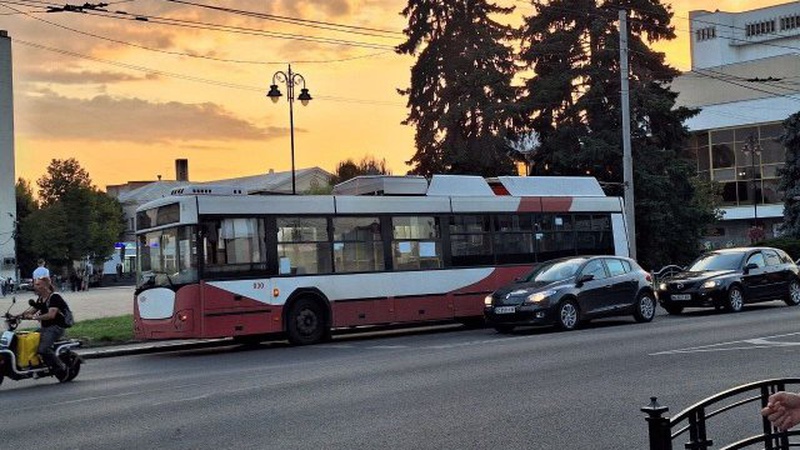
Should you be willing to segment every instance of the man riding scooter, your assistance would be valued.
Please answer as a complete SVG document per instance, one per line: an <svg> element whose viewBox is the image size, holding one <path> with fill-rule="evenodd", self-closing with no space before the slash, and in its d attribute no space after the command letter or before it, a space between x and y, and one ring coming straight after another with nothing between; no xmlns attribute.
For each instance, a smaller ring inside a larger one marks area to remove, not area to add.
<svg viewBox="0 0 800 450"><path fill-rule="evenodd" d="M34 290L39 298L25 311L21 315L22 319L37 320L41 323L38 351L44 361L50 367L58 380L63 380L69 378L69 368L57 357L52 345L63 336L65 332L64 313L68 307L63 298L57 293L49 277L45 277L34 280Z"/></svg>

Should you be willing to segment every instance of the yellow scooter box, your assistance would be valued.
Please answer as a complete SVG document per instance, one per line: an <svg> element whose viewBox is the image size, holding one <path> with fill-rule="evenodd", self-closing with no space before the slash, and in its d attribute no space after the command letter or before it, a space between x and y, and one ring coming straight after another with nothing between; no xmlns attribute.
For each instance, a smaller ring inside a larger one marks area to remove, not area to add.
<svg viewBox="0 0 800 450"><path fill-rule="evenodd" d="M40 332L17 332L15 337L16 345L16 350L17 364L20 369L26 369L32 366L37 366L41 364L41 360L38 354L38 348L40 340Z"/></svg>

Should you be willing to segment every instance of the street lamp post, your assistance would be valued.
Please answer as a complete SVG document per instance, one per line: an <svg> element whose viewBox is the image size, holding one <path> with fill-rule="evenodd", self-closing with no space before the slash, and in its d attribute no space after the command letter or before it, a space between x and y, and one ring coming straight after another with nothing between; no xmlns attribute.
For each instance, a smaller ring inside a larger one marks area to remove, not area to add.
<svg viewBox="0 0 800 450"><path fill-rule="evenodd" d="M302 87L298 98L305 107L312 98L306 86L305 78L300 74L292 72L291 66L289 63L287 72L277 71L273 76L270 90L266 95L276 104L282 95L276 83L280 82L286 84L287 88L287 99L289 103L290 121L291 159L292 191L292 195L296 194L295 163L293 112L293 108L295 85L301 83Z"/></svg>
<svg viewBox="0 0 800 450"><path fill-rule="evenodd" d="M757 226L757 206L758 202L757 195L757 182L755 161L756 157L761 155L761 147L758 141L753 134L750 134L743 145L742 151L747 157L749 154L751 161L751 172L753 179L753 199L754 213L753 226Z"/></svg>

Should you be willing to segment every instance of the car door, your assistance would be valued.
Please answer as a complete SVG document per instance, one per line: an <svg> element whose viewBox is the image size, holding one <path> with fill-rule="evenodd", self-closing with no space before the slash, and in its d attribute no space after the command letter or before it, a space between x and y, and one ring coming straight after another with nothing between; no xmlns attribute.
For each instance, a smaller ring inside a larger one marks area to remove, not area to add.
<svg viewBox="0 0 800 450"><path fill-rule="evenodd" d="M635 300L636 293L638 286L638 281L635 274L631 273L631 266L622 260L617 258L606 258L605 261L609 274L609 281L612 285L610 289L609 302L609 306L613 309L620 309L629 307Z"/></svg>
<svg viewBox="0 0 800 450"><path fill-rule="evenodd" d="M769 298L773 299L781 297L788 291L788 284L792 273L790 268L774 250L765 249L761 251L765 255L767 283Z"/></svg>
<svg viewBox="0 0 800 450"><path fill-rule="evenodd" d="M756 251L749 254L743 263L742 282L744 289L745 299L748 301L762 299L769 296L769 289L767 280L766 265L765 259L761 251ZM748 270L744 269L750 264L755 264L756 267Z"/></svg>
<svg viewBox="0 0 800 450"><path fill-rule="evenodd" d="M582 269L578 277L578 280L587 275L592 275L592 279L583 283L580 289L578 296L579 306L584 314L591 315L601 314L610 308L609 304L611 296L611 285L605 265L601 257L587 262Z"/></svg>

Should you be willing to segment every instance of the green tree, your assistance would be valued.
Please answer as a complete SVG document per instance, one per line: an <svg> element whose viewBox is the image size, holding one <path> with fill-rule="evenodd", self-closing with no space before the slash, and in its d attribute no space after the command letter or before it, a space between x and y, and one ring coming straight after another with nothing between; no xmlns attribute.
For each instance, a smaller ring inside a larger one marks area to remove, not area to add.
<svg viewBox="0 0 800 450"><path fill-rule="evenodd" d="M330 181L330 185L335 185L353 178L357 176L370 175L391 175L391 171L387 168L387 163L385 159L378 160L374 157L370 156L366 156L357 163L350 158L339 162Z"/></svg>
<svg viewBox="0 0 800 450"><path fill-rule="evenodd" d="M37 181L39 188L39 196L42 202L43 206L48 206L63 198L70 190L78 188L91 188L91 180L88 172L82 168L77 160L73 158L63 160L53 159L46 170L46 174Z"/></svg>
<svg viewBox="0 0 800 450"><path fill-rule="evenodd" d="M17 232L18 232L16 244L17 264L22 274L26 274L31 273L36 266L37 255L26 245L26 240L23 234L26 228L21 225L25 220L39 209L39 206L33 195L33 190L29 182L22 178L18 178L15 188L17 218Z"/></svg>
<svg viewBox="0 0 800 450"><path fill-rule="evenodd" d="M791 238L800 239L800 112L792 115L783 122L784 132L779 139L786 150L785 164L777 171L780 177L779 190L784 192L784 221L782 225L782 231Z"/></svg>
<svg viewBox="0 0 800 450"><path fill-rule="evenodd" d="M516 96L516 90L510 85L515 72L513 49L509 43L514 34L512 29L493 20L489 17L510 14L514 9L500 7L486 0L409 0L402 13L409 21L405 33L408 39L396 48L398 53L418 56L411 70L410 88L398 92L408 96L409 115L403 123L415 127L415 154L408 163L412 165L411 173L428 176L438 173L471 174L490 176L510 174L514 168L505 140L509 135L509 118Z"/></svg>
<svg viewBox="0 0 800 450"><path fill-rule="evenodd" d="M88 257L99 264L114 252L114 245L124 231L125 223L121 205L114 199L92 186L90 176L75 159L52 161L46 174L38 180L40 197L43 203L42 208L35 211L20 222L24 244L36 258L43 257L55 265L65 266Z"/></svg>
<svg viewBox="0 0 800 450"><path fill-rule="evenodd" d="M634 164L637 257L644 267L656 269L665 264L687 262L699 252L699 240L719 215L711 187L696 180L696 173L692 163L682 155L689 134L682 122L696 114L695 110L675 106L676 94L669 90L669 83L680 72L666 64L664 54L652 51L646 44L675 37L671 9L657 0L556 0L546 4L534 2L537 13L526 20L522 30L521 60L536 75L527 81L521 101L521 119L540 134L541 144L533 165L537 174L570 175L590 175L607 184L618 186L611 193L621 195L623 182L619 56L619 35L616 22L618 9L625 8L630 12L629 28L631 133Z"/></svg>

